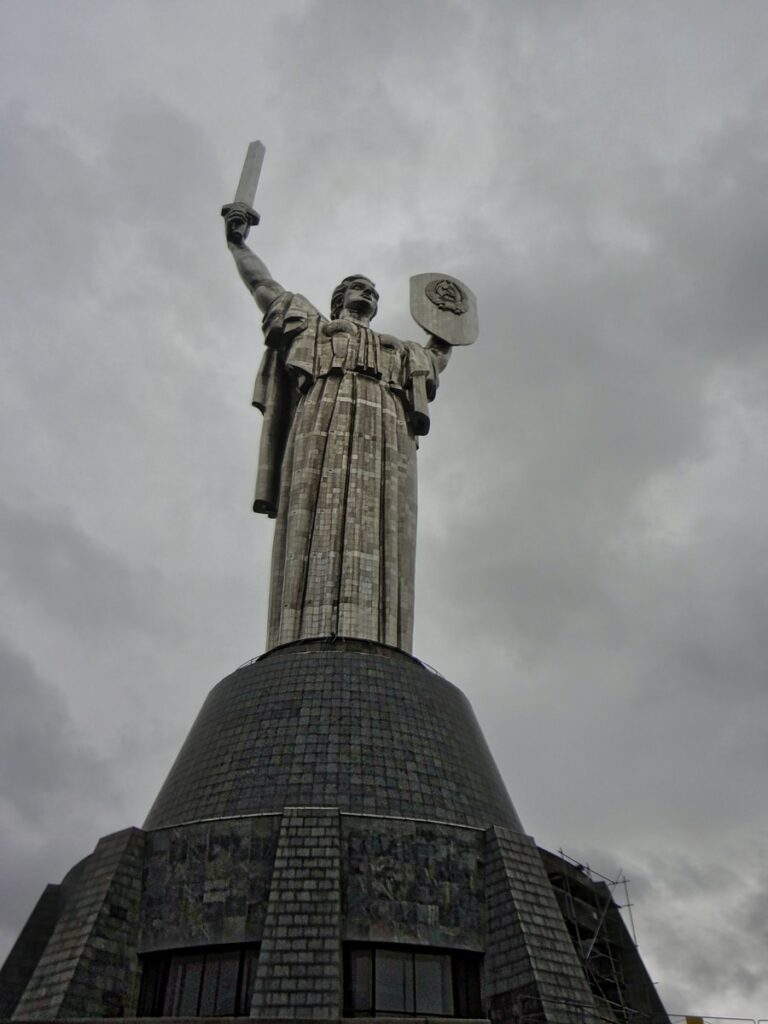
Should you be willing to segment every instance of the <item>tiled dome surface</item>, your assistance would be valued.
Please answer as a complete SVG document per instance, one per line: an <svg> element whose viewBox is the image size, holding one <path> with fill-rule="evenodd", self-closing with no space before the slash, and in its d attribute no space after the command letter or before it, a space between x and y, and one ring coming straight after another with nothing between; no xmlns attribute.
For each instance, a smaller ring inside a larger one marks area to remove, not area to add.
<svg viewBox="0 0 768 1024"><path fill-rule="evenodd" d="M496 824L523 831L467 699L456 687L398 650L354 641L303 642L278 649L220 681L207 698L147 818L145 828L151 829L190 821L279 811L288 806L326 806L356 813L429 819L481 827Z"/></svg>

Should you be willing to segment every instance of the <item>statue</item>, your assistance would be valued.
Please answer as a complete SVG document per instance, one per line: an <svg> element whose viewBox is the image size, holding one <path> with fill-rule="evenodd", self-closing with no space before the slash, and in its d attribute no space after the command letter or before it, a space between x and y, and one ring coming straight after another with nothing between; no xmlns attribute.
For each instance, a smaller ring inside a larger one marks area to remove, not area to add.
<svg viewBox="0 0 768 1024"><path fill-rule="evenodd" d="M429 406L451 353L451 344L433 333L425 346L371 330L379 296L372 282L363 275L349 275L334 289L328 318L301 295L286 290L244 241L259 217L238 190L236 201L223 208L228 245L241 277L262 311L266 349L256 380L253 403L264 414L254 510L276 519L271 572L267 649L301 639L336 635L367 639L410 651L412 646L415 559L417 438L429 432ZM454 279L439 279L444 287Z"/></svg>

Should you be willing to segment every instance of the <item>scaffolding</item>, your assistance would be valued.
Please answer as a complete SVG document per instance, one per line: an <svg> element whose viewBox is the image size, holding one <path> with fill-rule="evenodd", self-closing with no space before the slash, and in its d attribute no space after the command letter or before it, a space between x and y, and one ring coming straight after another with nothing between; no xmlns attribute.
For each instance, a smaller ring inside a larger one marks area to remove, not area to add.
<svg viewBox="0 0 768 1024"><path fill-rule="evenodd" d="M668 1024L669 1019L638 955L628 880L621 870L615 878L610 878L570 857L561 850L555 855L541 850L549 877L576 952L582 964L598 1007L605 1017L619 1024L639 1024L652 1021L656 1024ZM627 912L628 928L621 914L622 909Z"/></svg>

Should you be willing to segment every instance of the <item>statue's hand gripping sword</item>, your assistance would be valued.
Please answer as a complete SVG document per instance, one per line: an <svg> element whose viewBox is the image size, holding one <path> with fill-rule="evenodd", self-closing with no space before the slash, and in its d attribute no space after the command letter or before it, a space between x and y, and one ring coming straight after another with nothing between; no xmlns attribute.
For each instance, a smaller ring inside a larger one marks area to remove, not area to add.
<svg viewBox="0 0 768 1024"><path fill-rule="evenodd" d="M265 154L265 148L262 142L257 140L249 144L234 201L223 206L221 210L222 217L226 218L237 207L242 208L236 212L242 213L242 225L235 223L230 227L230 234L242 241L247 237L250 227L257 225L260 221L260 216L253 208L253 204Z"/></svg>

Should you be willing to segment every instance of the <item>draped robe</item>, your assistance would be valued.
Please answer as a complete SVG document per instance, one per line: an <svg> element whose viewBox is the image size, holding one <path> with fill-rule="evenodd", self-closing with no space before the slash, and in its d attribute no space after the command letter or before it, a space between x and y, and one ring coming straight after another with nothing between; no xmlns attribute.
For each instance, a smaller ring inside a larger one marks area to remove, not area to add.
<svg viewBox="0 0 768 1024"><path fill-rule="evenodd" d="M447 357L438 346L404 342L348 320L327 320L302 296L286 292L275 299L264 317L266 350L256 382L253 402L264 414L254 510L276 518L271 570L267 649L304 638L335 635L362 638L411 651L413 623L416 511L416 437L429 431L428 401L433 398Z"/></svg>

